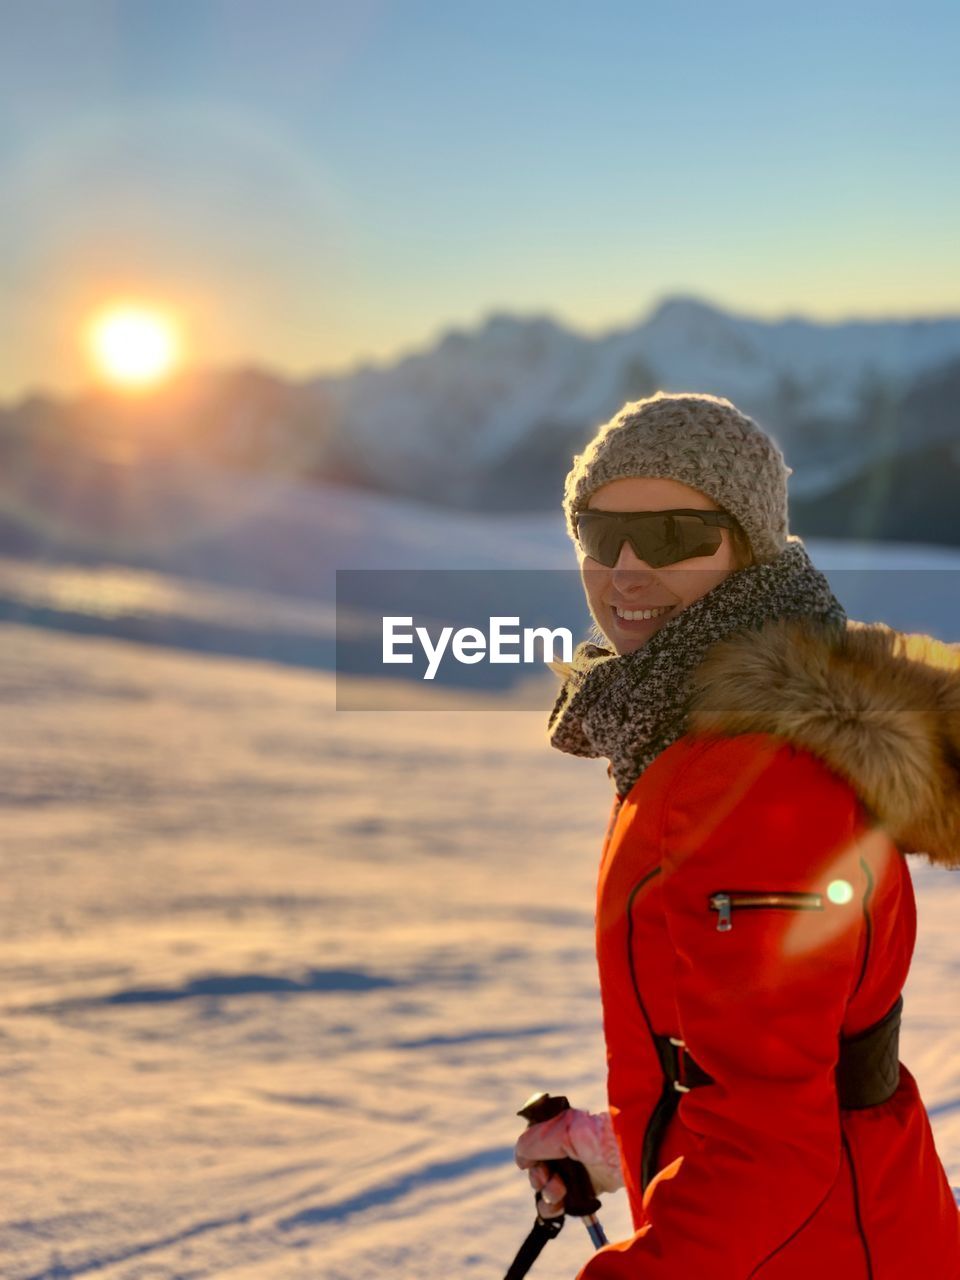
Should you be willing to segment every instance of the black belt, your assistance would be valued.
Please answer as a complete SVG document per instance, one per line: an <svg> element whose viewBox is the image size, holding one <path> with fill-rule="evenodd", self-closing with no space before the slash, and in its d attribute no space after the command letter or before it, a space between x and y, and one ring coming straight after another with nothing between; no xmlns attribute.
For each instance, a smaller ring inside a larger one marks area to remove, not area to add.
<svg viewBox="0 0 960 1280"><path fill-rule="evenodd" d="M887 1014L881 1020L854 1036L841 1039L839 1059L836 1070L837 1087L840 1106L845 1109L860 1109L886 1102L896 1091L900 1083L899 1038L903 1001L902 994Z"/></svg>
<svg viewBox="0 0 960 1280"><path fill-rule="evenodd" d="M851 1037L841 1037L839 1058L835 1071L838 1100L842 1109L862 1109L886 1102L896 1091L900 1080L899 1035L903 1003L902 994L883 1018L863 1031ZM681 1094L715 1081L693 1060L681 1039L655 1034L654 1039L664 1076L664 1088L648 1124L644 1142L641 1178L643 1190L655 1174L659 1146L666 1128L676 1109Z"/></svg>

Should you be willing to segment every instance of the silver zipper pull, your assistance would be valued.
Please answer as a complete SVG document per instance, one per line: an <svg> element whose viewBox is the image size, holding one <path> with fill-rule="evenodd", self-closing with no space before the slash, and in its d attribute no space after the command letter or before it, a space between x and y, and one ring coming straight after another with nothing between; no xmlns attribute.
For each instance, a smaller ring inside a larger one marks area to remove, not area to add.
<svg viewBox="0 0 960 1280"><path fill-rule="evenodd" d="M710 906L718 911L717 931L722 932L730 931L732 927L732 909L731 896L726 893L719 893L712 896Z"/></svg>

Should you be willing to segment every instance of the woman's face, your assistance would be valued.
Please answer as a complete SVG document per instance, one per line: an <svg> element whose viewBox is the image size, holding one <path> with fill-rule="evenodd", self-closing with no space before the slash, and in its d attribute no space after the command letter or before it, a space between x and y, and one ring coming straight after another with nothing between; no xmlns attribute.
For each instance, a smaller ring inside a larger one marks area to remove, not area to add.
<svg viewBox="0 0 960 1280"><path fill-rule="evenodd" d="M629 542L623 542L616 565L610 569L578 550L581 577L592 618L615 652L622 655L639 649L657 630L739 568L728 528L723 528L721 546L713 553L654 570L636 556ZM588 508L612 511L649 511L682 508L720 510L717 504L698 490L671 479L629 477L613 481L597 489L589 499ZM668 611L650 619L628 620L619 616L618 610L632 611L655 609L668 605Z"/></svg>

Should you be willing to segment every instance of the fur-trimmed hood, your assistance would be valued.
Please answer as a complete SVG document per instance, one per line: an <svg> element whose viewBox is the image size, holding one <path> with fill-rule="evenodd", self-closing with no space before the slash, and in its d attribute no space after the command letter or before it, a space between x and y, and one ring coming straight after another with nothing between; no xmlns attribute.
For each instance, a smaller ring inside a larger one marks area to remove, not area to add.
<svg viewBox="0 0 960 1280"><path fill-rule="evenodd" d="M928 636L900 633L882 624L847 623L845 630L827 629L804 620L782 619L766 623L759 631L739 632L713 646L694 674L688 725L693 732L731 734L766 731L813 753L852 784L869 810L902 850L922 854L938 865L960 868L960 646L944 644Z"/></svg>

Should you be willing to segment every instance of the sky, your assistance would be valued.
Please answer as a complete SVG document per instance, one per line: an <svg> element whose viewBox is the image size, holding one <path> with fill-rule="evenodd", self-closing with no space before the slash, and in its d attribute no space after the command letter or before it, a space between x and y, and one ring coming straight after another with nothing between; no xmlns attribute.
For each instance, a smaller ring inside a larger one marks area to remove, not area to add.
<svg viewBox="0 0 960 1280"><path fill-rule="evenodd" d="M663 297L681 292L754 316L802 314L821 319L953 314L960 310L960 169L956 144L960 85L955 69L960 7L946 2L806 4L500 0L455 5L423 0L0 0L0 399L37 391L73 393L92 377L79 335L92 311L121 296L168 308L181 320L189 362L204 366L253 363L299 378L397 358L498 311L549 315L585 333L637 322Z"/></svg>

